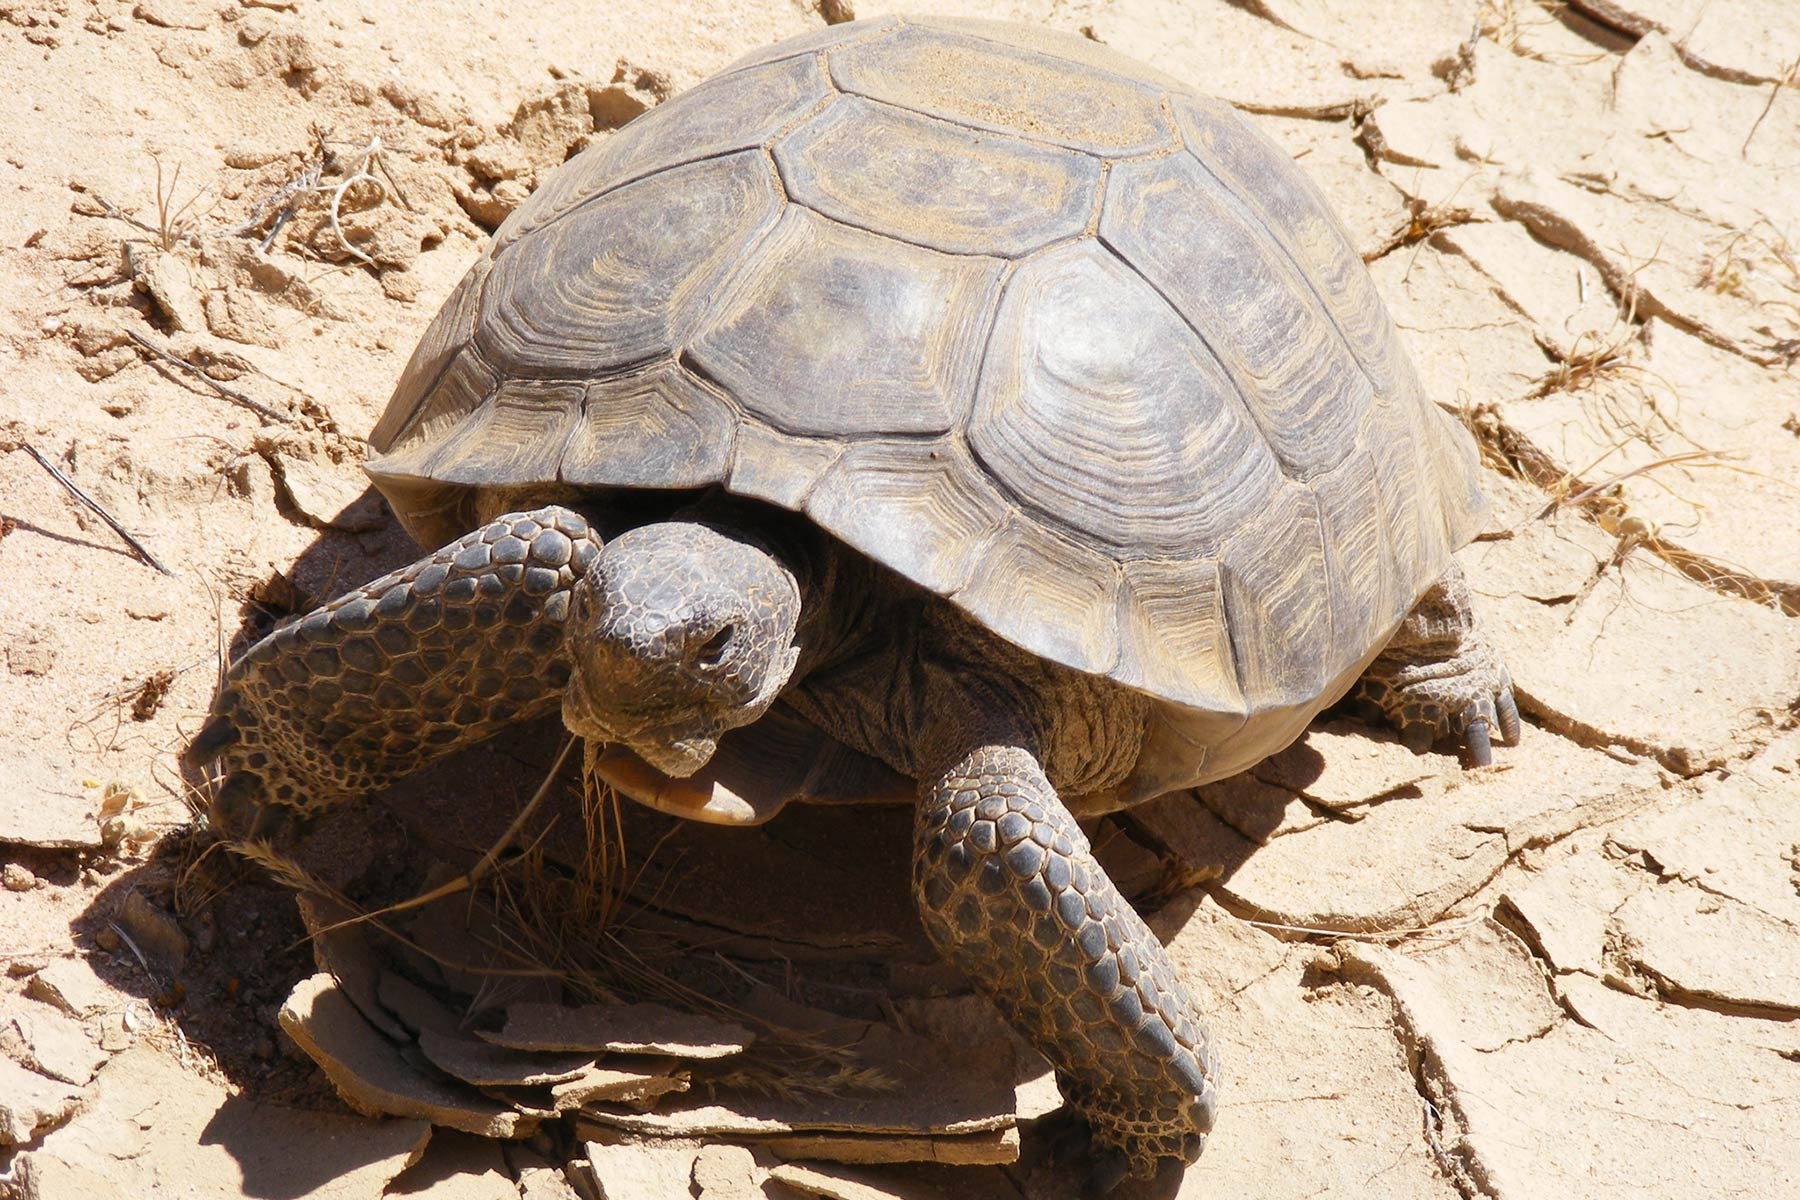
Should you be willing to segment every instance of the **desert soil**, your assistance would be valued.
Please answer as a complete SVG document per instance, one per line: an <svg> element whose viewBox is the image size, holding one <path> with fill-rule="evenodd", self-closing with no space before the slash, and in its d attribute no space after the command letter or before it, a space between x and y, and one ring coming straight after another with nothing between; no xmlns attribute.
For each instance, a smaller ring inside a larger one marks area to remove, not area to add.
<svg viewBox="0 0 1800 1200"><path fill-rule="evenodd" d="M1461 558L1517 686L1525 738L1482 771L1336 716L1248 775L1147 806L1110 830L1141 871L1141 901L1211 1018L1225 1060L1221 1125L1182 1196L1605 1197L1800 1196L1800 356L1800 10L1785 0L1254 0L919 1L908 8L1010 18L1081 33L1228 99L1288 149L1337 204L1436 400L1465 420L1481 448L1494 518ZM176 755L206 712L222 649L415 554L360 474L366 435L432 313L507 214L563 158L751 49L825 23L801 0L475 4L365 0L3 0L0 30L0 661L0 1192L31 1196L1066 1195L1053 1165L1022 1165L845 1174L694 1142L502 1143L352 1115L276 1021L288 992L316 968L291 896L196 835ZM903 905L902 876L839 874L791 838L796 868ZM52 466L138 539L137 551L56 482ZM363 847L345 877L406 869Z"/></svg>

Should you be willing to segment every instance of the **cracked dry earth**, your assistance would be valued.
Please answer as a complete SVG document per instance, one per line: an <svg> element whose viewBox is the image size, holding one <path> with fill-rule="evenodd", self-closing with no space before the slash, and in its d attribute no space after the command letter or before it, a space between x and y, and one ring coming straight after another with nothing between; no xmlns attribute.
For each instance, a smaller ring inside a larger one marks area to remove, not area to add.
<svg viewBox="0 0 1800 1200"><path fill-rule="evenodd" d="M908 7L1028 20L1078 31L1231 100L1293 153L1336 202L1434 395L1477 435L1495 516L1461 559L1517 684L1526 736L1481 772L1337 716L1249 774L1138 809L1103 834L1132 852L1138 898L1211 1017L1225 1059L1221 1126L1182 1196L1800 1197L1800 241L1800 11L1785 0L1417 0L1404 4L1282 0L1067 0ZM414 555L359 475L362 444L416 337L498 222L564 157L751 48L823 23L797 0L529 4L503 18L484 6L344 0L4 0L0 28L0 357L0 860L0 1192L29 1196L1061 1196L1067 1188L1026 1137L1022 1163L928 1170L780 1163L781 1155L653 1139L563 1152L352 1116L274 1020L288 990L314 970L291 898L242 869L197 887L176 753L208 704L220 647ZM27 446L89 494L167 568L160 574L60 488ZM838 925L842 897L810 902L796 937Z"/></svg>

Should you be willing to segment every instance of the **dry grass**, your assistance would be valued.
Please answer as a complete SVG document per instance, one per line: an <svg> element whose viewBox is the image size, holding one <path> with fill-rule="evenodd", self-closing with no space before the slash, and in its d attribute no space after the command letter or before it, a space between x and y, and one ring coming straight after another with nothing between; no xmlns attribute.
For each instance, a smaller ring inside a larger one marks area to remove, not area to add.
<svg viewBox="0 0 1800 1200"><path fill-rule="evenodd" d="M450 970L483 980L471 1009L497 1003L508 985L527 978L554 981L569 999L606 1005L650 1001L747 1025L760 1031L756 1044L721 1069L696 1064L695 1088L753 1092L795 1099L892 1088L892 1079L861 1062L854 1047L744 1011L725 997L742 991L743 983L769 984L713 948L642 928L635 921L652 901L638 895L645 867L661 848L658 842L635 865L628 851L620 797L596 777L592 749L585 754L578 786L585 848L570 867L553 859L543 848L549 824L528 841L520 841L554 785L575 743L570 741L530 801L469 869L398 902L366 910L279 848L259 839L212 844L189 859L180 875L184 911L214 901L231 884L202 866L221 844L295 893L314 897L350 916L314 931L315 936L360 926L379 933ZM466 907L471 962L412 936L410 922L421 909L454 900Z"/></svg>

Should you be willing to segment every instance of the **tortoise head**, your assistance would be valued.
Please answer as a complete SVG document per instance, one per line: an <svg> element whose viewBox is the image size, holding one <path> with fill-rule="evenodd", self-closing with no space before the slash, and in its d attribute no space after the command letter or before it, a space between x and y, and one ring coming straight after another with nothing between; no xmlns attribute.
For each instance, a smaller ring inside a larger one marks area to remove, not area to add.
<svg viewBox="0 0 1800 1200"><path fill-rule="evenodd" d="M699 524L677 521L636 527L610 542L573 591L566 637L574 663L562 707L564 723L572 733L593 741L623 745L659 771L677 778L691 776L710 760L722 732L758 720L788 683L799 653L794 644L801 608L800 588L793 574L768 552Z"/></svg>

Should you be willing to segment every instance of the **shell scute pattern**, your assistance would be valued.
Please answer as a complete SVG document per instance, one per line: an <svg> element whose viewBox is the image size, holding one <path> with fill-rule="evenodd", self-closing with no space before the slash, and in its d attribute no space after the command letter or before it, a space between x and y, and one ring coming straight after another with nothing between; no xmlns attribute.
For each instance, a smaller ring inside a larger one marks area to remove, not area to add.
<svg viewBox="0 0 1800 1200"><path fill-rule="evenodd" d="M1000 134L978 137L941 121L856 97L845 97L775 145L775 156L790 198L834 220L937 250L955 253L1013 257L1082 232L1102 165L1095 157Z"/></svg>
<svg viewBox="0 0 1800 1200"><path fill-rule="evenodd" d="M841 90L955 123L1032 139L1113 157L1143 154L1177 143L1158 89L1141 81L1007 41L971 39L962 33L910 24L884 37L854 44L830 54L831 81Z"/></svg>
<svg viewBox="0 0 1800 1200"><path fill-rule="evenodd" d="M685 323L757 234L773 223L781 206L760 151L752 150L670 168L614 190L570 212L535 236L516 243L486 282L475 339L485 358L512 375L599 377L673 353Z"/></svg>
<svg viewBox="0 0 1800 1200"><path fill-rule="evenodd" d="M833 222L799 206L789 206L773 236L741 266L687 352L695 365L752 412L779 429L796 434L863 436L886 434L928 435L946 433L963 419L972 401L976 368L1001 270L997 259L947 254Z"/></svg>
<svg viewBox="0 0 1800 1200"><path fill-rule="evenodd" d="M453 492L539 486L723 487L794 510L1035 654L1139 688L1184 710L1161 733L1170 763L1235 729L1221 762L1264 741L1274 711L1285 724L1382 640L1478 519L1471 454L1421 390L1365 269L1321 198L1283 152L1222 106L1083 40L956 19L894 20L839 26L759 54L646 114L563 168L511 219L432 328L372 441L385 454L369 468L410 525L436 528L419 514L459 512Z"/></svg>
<svg viewBox="0 0 1800 1200"><path fill-rule="evenodd" d="M1213 552L1248 507L1280 481L1281 469L1232 379L1167 304L1127 266L1095 242L1087 240L1057 248L1022 265L1009 280L989 349L968 439L976 455L1020 505L1079 535L1127 551L1193 557Z"/></svg>

